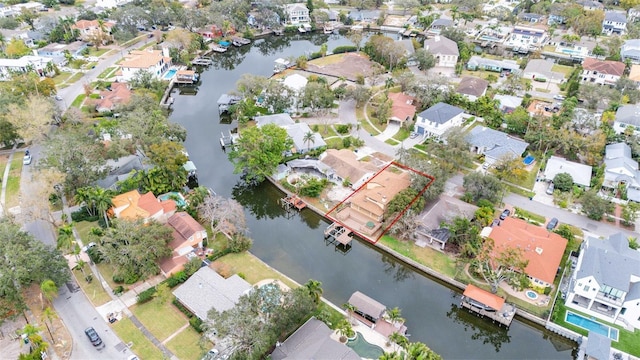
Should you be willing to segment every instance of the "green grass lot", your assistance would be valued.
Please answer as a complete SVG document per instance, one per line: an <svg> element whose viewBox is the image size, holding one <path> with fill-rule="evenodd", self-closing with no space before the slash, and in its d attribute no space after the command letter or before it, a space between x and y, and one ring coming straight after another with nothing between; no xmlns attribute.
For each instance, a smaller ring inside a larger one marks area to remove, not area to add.
<svg viewBox="0 0 640 360"><path fill-rule="evenodd" d="M456 260L443 253L428 247L422 248L417 246L412 242L407 242L396 239L389 235L384 235L380 241L393 250L443 274L453 278L457 275Z"/></svg>
<svg viewBox="0 0 640 360"><path fill-rule="evenodd" d="M307 63L312 64L318 66L325 66L335 64L341 62L344 57L345 54L334 54L336 55L332 55L319 58L310 61Z"/></svg>
<svg viewBox="0 0 640 360"><path fill-rule="evenodd" d="M67 82L70 83L74 83L79 80L84 76L84 73L78 72L70 78Z"/></svg>
<svg viewBox="0 0 640 360"><path fill-rule="evenodd" d="M98 74L98 79L104 79L109 77L119 68L115 67L110 67L106 69L99 75Z"/></svg>
<svg viewBox="0 0 640 360"><path fill-rule="evenodd" d="M619 330L619 342L611 341L611 346L614 348L636 356L640 355L640 330L635 330L635 332L631 332L622 328L622 327L609 323L600 319L595 319L599 322L615 328ZM567 309L561 301L556 302L556 308L554 311L553 322L566 328L586 336L589 332L587 330L565 322L566 311L568 310L576 314L582 315L588 318L592 317L574 309Z"/></svg>
<svg viewBox="0 0 640 360"><path fill-rule="evenodd" d="M375 129L369 122L367 122L364 116L364 111L363 107L360 107L356 108L356 116L357 118L360 123L361 128L365 130L374 136L380 133L380 131Z"/></svg>
<svg viewBox="0 0 640 360"><path fill-rule="evenodd" d="M180 329L180 328L188 323L188 318L181 312L168 299L163 305L158 298L155 298L145 303L134 305L130 309L145 327L161 342ZM162 317L157 315L162 313Z"/></svg>
<svg viewBox="0 0 640 360"><path fill-rule="evenodd" d="M569 76L574 69L573 67L564 65L554 64L551 69L552 72L557 72L562 73L566 76Z"/></svg>
<svg viewBox="0 0 640 360"><path fill-rule="evenodd" d="M14 207L19 205L19 201L20 181L23 164L23 152L16 152L11 162L9 175L7 180L6 189L6 193L5 204L7 209ZM3 171L0 175L1 176L5 175ZM34 166L33 161L32 164L26 166Z"/></svg>
<svg viewBox="0 0 640 360"><path fill-rule="evenodd" d="M97 266L97 267L104 280L106 281L111 289L114 289L121 285L126 288L127 284L117 284L113 281L114 269L111 265L103 262L95 265Z"/></svg>
<svg viewBox="0 0 640 360"><path fill-rule="evenodd" d="M314 125L312 127L314 130L316 126L318 127L318 131L317 132L324 138L328 137L337 136L338 135L330 125Z"/></svg>
<svg viewBox="0 0 640 360"><path fill-rule="evenodd" d="M56 85L60 85L62 83L66 81L71 77L72 73L68 72L61 72L61 73L53 78L53 80Z"/></svg>
<svg viewBox="0 0 640 360"><path fill-rule="evenodd" d="M297 287L297 285L288 278L271 268L256 257L248 252L226 255L216 261L230 266L233 273L241 273L245 275L245 280L251 284L254 284L262 280L269 279L278 279L290 287Z"/></svg>
<svg viewBox="0 0 640 360"><path fill-rule="evenodd" d="M103 55L110 50L107 48L101 48L98 50L95 49L95 47L91 47L90 49L89 47L89 56L92 56L99 57Z"/></svg>
<svg viewBox="0 0 640 360"><path fill-rule="evenodd" d="M197 333L191 326L183 330L164 345L180 359L187 360L200 360L206 351L214 346L209 342L202 343L200 334Z"/></svg>
<svg viewBox="0 0 640 360"><path fill-rule="evenodd" d="M400 127L399 131L393 136L393 139L398 140L396 141L401 142L408 138L409 138L410 132L408 128L404 127Z"/></svg>
<svg viewBox="0 0 640 360"><path fill-rule="evenodd" d="M132 343L131 351L137 355L142 359L149 360L153 360L157 359L160 360L164 359L162 352L148 339L144 335L131 321L129 318L123 318L112 325L113 331L122 339L124 343Z"/></svg>
<svg viewBox="0 0 640 360"><path fill-rule="evenodd" d="M74 100L71 105L73 107L80 108L84 101L86 97L86 95L84 94L79 94Z"/></svg>
<svg viewBox="0 0 640 360"><path fill-rule="evenodd" d="M103 305L112 300L110 296L104 289L101 285L100 281L94 278L91 283L87 283L81 271L79 270L73 270L72 272L76 279L77 284L83 289L83 291L94 307L97 307ZM89 266L85 265L84 270L86 275L92 274Z"/></svg>

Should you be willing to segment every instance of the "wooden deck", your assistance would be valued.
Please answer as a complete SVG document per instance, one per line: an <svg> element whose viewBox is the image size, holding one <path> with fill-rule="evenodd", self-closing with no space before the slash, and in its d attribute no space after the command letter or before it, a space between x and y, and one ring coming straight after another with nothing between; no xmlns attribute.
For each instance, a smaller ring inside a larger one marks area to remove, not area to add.
<svg viewBox="0 0 640 360"><path fill-rule="evenodd" d="M494 322L496 322L507 327L509 327L515 316L516 312L515 306L505 302L500 311L488 311L479 307L475 306L464 297L463 298L460 305L464 308L479 315L490 319Z"/></svg>
<svg viewBox="0 0 640 360"><path fill-rule="evenodd" d="M286 197L281 199L281 202L283 206L284 206L286 210L290 210L292 207L295 208L300 211L306 207L306 203L300 198L296 195L290 195Z"/></svg>
<svg viewBox="0 0 640 360"><path fill-rule="evenodd" d="M334 222L324 231L325 239L331 240L345 246L351 243L352 240L351 231L339 224Z"/></svg>

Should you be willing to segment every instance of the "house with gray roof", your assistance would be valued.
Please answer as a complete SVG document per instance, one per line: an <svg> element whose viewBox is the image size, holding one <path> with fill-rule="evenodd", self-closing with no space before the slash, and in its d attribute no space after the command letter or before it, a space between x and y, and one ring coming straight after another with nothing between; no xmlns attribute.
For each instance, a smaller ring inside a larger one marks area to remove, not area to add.
<svg viewBox="0 0 640 360"><path fill-rule="evenodd" d="M605 149L605 160L604 158L605 168L604 180L602 186L611 189L617 189L620 183L626 184L627 198L640 203L640 173L638 163L632 158L631 149L625 142L618 143L607 145Z"/></svg>
<svg viewBox="0 0 640 360"><path fill-rule="evenodd" d="M322 359L347 360L360 360L361 358L354 350L335 340L330 337L333 331L323 322L312 317L283 342L277 344L270 356L272 360Z"/></svg>
<svg viewBox="0 0 640 360"><path fill-rule="evenodd" d="M437 35L432 38L425 40L423 48L433 55L436 60L436 67L442 67L455 68L459 55L459 50L456 42L440 35Z"/></svg>
<svg viewBox="0 0 640 360"><path fill-rule="evenodd" d="M501 95L499 94L494 96L494 100L497 100L499 103L499 109L504 113L509 113L513 112L516 108L520 107L524 99L521 97L509 95Z"/></svg>
<svg viewBox="0 0 640 360"><path fill-rule="evenodd" d="M617 233L606 239L601 239L590 237L582 244L575 270L572 274L565 302L566 306L586 314L611 323L620 325L631 330L640 328L640 251L630 249L626 234Z"/></svg>
<svg viewBox="0 0 640 360"><path fill-rule="evenodd" d="M640 133L640 105L621 105L616 112L616 116L613 122L613 129L617 134L622 134L628 129L626 128L632 127L635 133L638 134Z"/></svg>
<svg viewBox="0 0 640 360"><path fill-rule="evenodd" d="M523 73L523 77L527 79L537 80L544 80L559 83L563 81L565 77L563 73L551 71L554 65L554 62L546 60L540 59L533 59L528 62L526 67Z"/></svg>
<svg viewBox="0 0 640 360"><path fill-rule="evenodd" d="M483 126L475 126L468 134L466 138L471 148L471 151L485 156L485 163L491 165L503 158L509 156L517 158L522 156L528 147L529 143L496 130L491 129Z"/></svg>
<svg viewBox="0 0 640 360"><path fill-rule="evenodd" d="M260 116L255 117L256 125L260 127L270 124L274 124L286 130L293 143L293 148L291 149L291 153L298 153L302 154L312 150L324 147L327 145L323 138L317 132L313 132L307 123L296 123L289 114L282 113L280 114L276 114ZM313 136L309 141L305 140L306 136L310 132Z"/></svg>
<svg viewBox="0 0 640 360"><path fill-rule="evenodd" d="M625 41L621 47L620 51L621 61L626 62L626 60L630 60L632 62L636 64L640 64L640 39L632 39Z"/></svg>
<svg viewBox="0 0 640 360"><path fill-rule="evenodd" d="M481 97L485 95L489 84L487 80L471 76L467 76L462 78L456 90L457 93L462 95L470 101L474 101Z"/></svg>
<svg viewBox="0 0 640 360"><path fill-rule="evenodd" d="M592 167L587 165L569 161L563 158L555 156L552 156L547 162L544 172L546 179L553 180L557 174L566 173L572 176L574 184L587 188L590 187L592 172Z"/></svg>
<svg viewBox="0 0 640 360"><path fill-rule="evenodd" d="M633 129L636 134L640 134L640 105L630 104L620 106L616 112L613 127L614 131L619 134L625 133L629 127L633 127Z"/></svg>
<svg viewBox="0 0 640 360"><path fill-rule="evenodd" d="M467 65L467 69L474 71L479 69L482 70L498 72L508 72L512 74L517 74L521 72L519 65L516 61L512 60L498 60L486 58L475 55L469 59Z"/></svg>
<svg viewBox="0 0 640 360"><path fill-rule="evenodd" d="M428 32L428 33L433 34L440 34L441 31L449 27L455 26L453 20L446 18L438 18L433 21Z"/></svg>
<svg viewBox="0 0 640 360"><path fill-rule="evenodd" d="M627 17L625 12L615 11L606 11L604 19L602 23L602 33L606 35L611 35L613 34L622 35L626 32L627 28Z"/></svg>
<svg viewBox="0 0 640 360"><path fill-rule="evenodd" d="M207 319L208 312L212 309L221 312L231 309L236 305L242 295L248 294L252 290L252 286L247 282L236 274L226 279L209 267L202 267L183 284L178 287L173 293L181 304L203 321Z"/></svg>
<svg viewBox="0 0 640 360"><path fill-rule="evenodd" d="M439 139L446 131L454 127L462 125L464 110L455 106L440 102L423 111L417 115L416 126L416 132L424 137L434 137Z"/></svg>
<svg viewBox="0 0 640 360"><path fill-rule="evenodd" d="M450 236L449 229L440 227L442 223L448 223L457 217L463 217L472 220L478 207L453 197L441 193L437 201L427 206L418 217L419 223L415 232L416 245L423 247L428 244L443 251Z"/></svg>

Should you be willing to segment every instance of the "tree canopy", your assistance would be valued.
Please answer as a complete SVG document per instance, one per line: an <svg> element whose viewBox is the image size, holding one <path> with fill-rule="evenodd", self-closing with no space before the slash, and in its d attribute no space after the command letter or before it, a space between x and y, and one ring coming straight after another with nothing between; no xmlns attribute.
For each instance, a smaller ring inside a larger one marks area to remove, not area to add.
<svg viewBox="0 0 640 360"><path fill-rule="evenodd" d="M463 184L465 191L470 196L472 201L476 202L481 199L486 199L495 204L499 199L503 186L498 178L497 178L492 175L485 175L478 172L471 172L464 177Z"/></svg>

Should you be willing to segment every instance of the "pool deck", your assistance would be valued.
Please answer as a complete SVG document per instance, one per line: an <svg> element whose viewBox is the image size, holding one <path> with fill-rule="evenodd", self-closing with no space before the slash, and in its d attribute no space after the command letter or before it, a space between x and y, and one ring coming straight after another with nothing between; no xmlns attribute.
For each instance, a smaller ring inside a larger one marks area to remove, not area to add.
<svg viewBox="0 0 640 360"><path fill-rule="evenodd" d="M386 337L353 317L352 318L352 326L354 331L359 332L363 335L364 339L371 344L377 345L381 348L386 352L391 352L397 350L392 343L387 347L387 339ZM331 336L332 339L339 341L340 335L334 331Z"/></svg>

